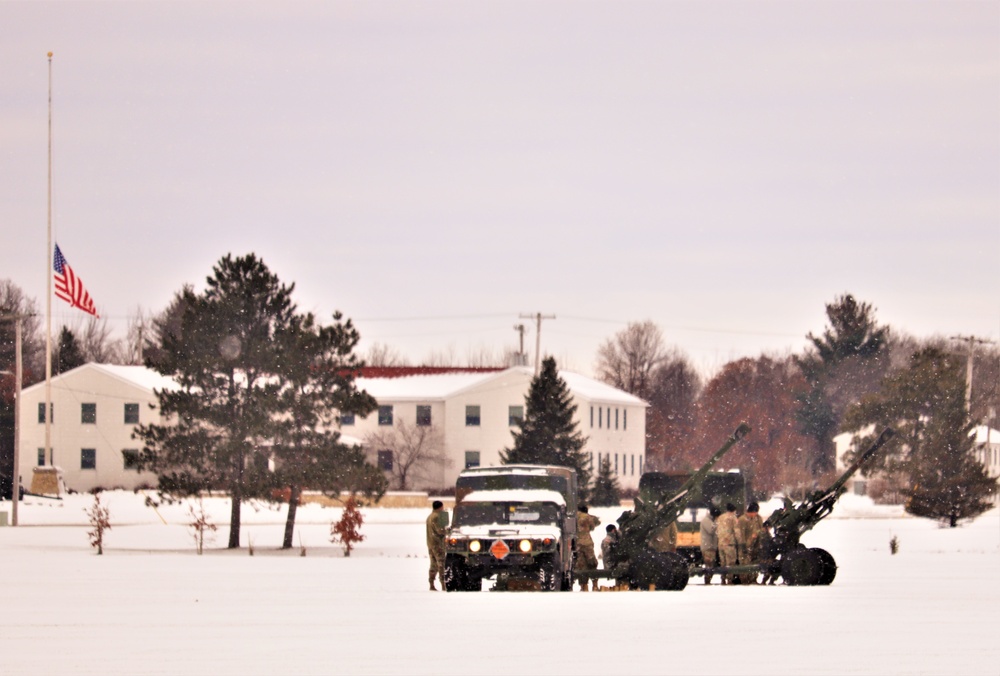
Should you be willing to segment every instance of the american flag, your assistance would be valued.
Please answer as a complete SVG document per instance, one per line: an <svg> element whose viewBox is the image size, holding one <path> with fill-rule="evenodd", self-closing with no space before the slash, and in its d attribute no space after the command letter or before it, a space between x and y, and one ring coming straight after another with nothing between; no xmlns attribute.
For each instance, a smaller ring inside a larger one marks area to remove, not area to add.
<svg viewBox="0 0 1000 676"><path fill-rule="evenodd" d="M56 243L54 254L54 269L55 291L56 296L66 301L72 306L98 317L94 302L80 280L75 274Z"/></svg>

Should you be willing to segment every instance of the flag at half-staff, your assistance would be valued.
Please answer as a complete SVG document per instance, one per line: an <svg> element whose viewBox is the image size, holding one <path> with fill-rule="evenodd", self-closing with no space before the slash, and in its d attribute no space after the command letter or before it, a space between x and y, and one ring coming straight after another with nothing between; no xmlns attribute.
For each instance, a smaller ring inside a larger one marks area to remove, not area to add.
<svg viewBox="0 0 1000 676"><path fill-rule="evenodd" d="M96 317L98 314L93 301L80 280L75 274L63 255L57 243L54 248L54 269L55 295L69 303L73 307L78 308Z"/></svg>

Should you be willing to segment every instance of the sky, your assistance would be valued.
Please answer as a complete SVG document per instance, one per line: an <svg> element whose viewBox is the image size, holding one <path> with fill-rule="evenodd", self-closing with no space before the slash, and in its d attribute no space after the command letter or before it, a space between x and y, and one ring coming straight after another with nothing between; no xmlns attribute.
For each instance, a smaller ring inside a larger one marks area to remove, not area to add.
<svg viewBox="0 0 1000 676"><path fill-rule="evenodd" d="M86 510L94 505L91 494L65 495L63 501L27 496L19 510L19 526L0 528L0 546L6 579L0 637L4 675L89 674L101 675L200 674L247 676L279 674L552 674L557 676L706 674L751 675L996 675L1000 651L995 632L1000 589L996 572L1000 558L1000 511L994 509L958 528L942 528L930 520L907 517L898 505L873 505L867 497L844 495L830 516L802 537L804 545L826 548L840 567L832 584L824 587L762 586L705 586L697 577L682 591L599 593L488 592L490 581L480 593L429 593L424 521L430 509L363 509L362 540L348 559L329 539L330 524L340 518L341 510L310 504L299 507L294 548L280 552L285 506L244 506L240 550L226 551L229 500L208 497L200 504L218 531L211 533L203 556L196 555L188 501L148 509L140 492L112 491L101 494L113 527L104 534L104 555L98 557L88 544ZM592 508L603 524L615 522L622 509ZM776 505L762 504L764 517ZM899 553L889 553L893 537Z"/></svg>
<svg viewBox="0 0 1000 676"><path fill-rule="evenodd" d="M129 315L160 312L185 283L200 289L221 256L255 253L286 283L294 282L297 305L327 319L338 309L360 327L363 349L382 342L417 364L435 352L463 362L474 354L518 346L515 324L526 324L525 349L533 357L536 323L523 315L543 314L541 348L570 370L591 373L598 346L631 322L649 320L699 369L710 371L738 357L799 352L826 326L825 305L846 292L874 306L876 320L908 335L1000 338L1000 2L553 2L0 2L0 278L11 279L46 308L49 50L52 57L53 237L114 331L123 335ZM53 326L82 321L81 313L53 300Z"/></svg>

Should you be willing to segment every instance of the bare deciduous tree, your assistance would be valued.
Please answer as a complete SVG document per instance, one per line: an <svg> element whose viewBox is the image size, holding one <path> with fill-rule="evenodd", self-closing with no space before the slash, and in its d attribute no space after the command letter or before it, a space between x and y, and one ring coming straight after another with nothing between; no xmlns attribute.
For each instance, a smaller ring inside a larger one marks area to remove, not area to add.
<svg viewBox="0 0 1000 676"><path fill-rule="evenodd" d="M445 453L443 432L433 425L412 425L400 420L396 425L391 428L370 433L365 437L364 445L374 457L381 451L390 451L392 455L391 469L387 469L393 487L400 490L411 489L416 482L433 481L438 471L452 463Z"/></svg>
<svg viewBox="0 0 1000 676"><path fill-rule="evenodd" d="M595 370L599 379L625 391L645 399L650 395L653 371L666 357L662 331L651 321L647 320L642 322L633 322L613 337L607 340L599 347L596 361Z"/></svg>
<svg viewBox="0 0 1000 676"><path fill-rule="evenodd" d="M371 346L365 355L364 360L368 366L377 367L388 367L409 366L409 362L397 349L383 343L375 342Z"/></svg>

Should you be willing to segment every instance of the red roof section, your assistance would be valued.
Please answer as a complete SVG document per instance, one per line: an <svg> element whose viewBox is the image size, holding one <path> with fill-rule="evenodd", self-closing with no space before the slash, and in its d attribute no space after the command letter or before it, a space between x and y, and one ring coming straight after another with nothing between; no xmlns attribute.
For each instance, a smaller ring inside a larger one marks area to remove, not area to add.
<svg viewBox="0 0 1000 676"><path fill-rule="evenodd" d="M459 367L419 366L366 366L357 373L357 377L370 378L394 378L423 375L433 375L453 373L490 373L504 371L508 367Z"/></svg>

